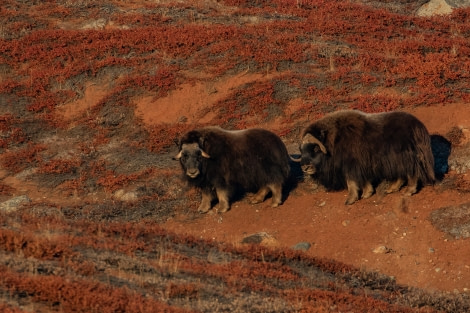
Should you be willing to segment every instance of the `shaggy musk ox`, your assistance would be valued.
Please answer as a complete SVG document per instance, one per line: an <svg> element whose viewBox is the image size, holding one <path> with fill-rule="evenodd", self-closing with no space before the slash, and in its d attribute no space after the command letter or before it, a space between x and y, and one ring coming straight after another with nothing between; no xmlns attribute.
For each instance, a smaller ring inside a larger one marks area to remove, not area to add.
<svg viewBox="0 0 470 313"><path fill-rule="evenodd" d="M190 131L183 136L179 143L179 153L173 158L179 161L188 182L202 190L202 200L198 210L203 213L208 211L212 206L213 200L218 199L218 212L226 212L230 207L230 199L236 191L250 191L257 192L250 203L259 203L264 201L270 191L272 195L272 206L276 207L282 203L282 188L290 172L289 157L285 146L278 136L269 131L261 129L251 129L236 131L224 130L218 127L207 127Z"/></svg>
<svg viewBox="0 0 470 313"><path fill-rule="evenodd" d="M418 183L425 184L431 184L435 182L434 163L429 134L425 126L414 116L404 112L396 112L369 114L353 110L346 110L329 114L306 127L302 134L301 155L300 161L302 170L305 174L313 175L328 189L339 190L346 187L348 191L347 204L352 204L359 199L359 192L362 191L362 198L368 198L373 194L375 185L383 181L389 182L386 193L397 192L407 180L406 196L417 192Z"/></svg>

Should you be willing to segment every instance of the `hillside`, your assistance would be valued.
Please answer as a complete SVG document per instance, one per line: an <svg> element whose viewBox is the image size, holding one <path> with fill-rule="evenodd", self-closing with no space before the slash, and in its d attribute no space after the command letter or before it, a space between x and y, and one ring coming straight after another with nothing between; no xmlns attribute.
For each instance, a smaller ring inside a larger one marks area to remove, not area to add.
<svg viewBox="0 0 470 313"><path fill-rule="evenodd" d="M0 9L0 310L7 312L423 312L467 312L470 307L470 178L467 173L470 166L470 9L455 7L450 15L415 16L424 1L324 1L294 0L98 1L34 1L4 0ZM435 186L426 186L410 198L398 193L385 196L380 189L370 198L345 207L346 191L328 192L307 177L292 163L294 175L284 204L274 210L267 203L252 206L246 197L234 203L230 212L197 214L200 193L184 184L178 163L173 160L178 138L190 128L216 124L228 129L267 128L280 136L292 154L296 154L301 130L310 122L330 112L347 108L373 112L404 110L417 116L431 132L440 180Z"/></svg>

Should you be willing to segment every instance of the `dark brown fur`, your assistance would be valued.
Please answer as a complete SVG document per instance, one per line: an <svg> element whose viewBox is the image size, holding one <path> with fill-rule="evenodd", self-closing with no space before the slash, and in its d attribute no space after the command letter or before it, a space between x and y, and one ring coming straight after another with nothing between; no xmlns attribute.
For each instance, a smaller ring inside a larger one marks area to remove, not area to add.
<svg viewBox="0 0 470 313"><path fill-rule="evenodd" d="M254 197L252 203L262 202L268 193L272 193L273 206L278 206L282 201L282 187L290 172L289 157L285 146L278 136L271 132L261 129L251 129L239 131L229 131L216 127L208 127L190 131L182 137L179 144L180 152L175 159L179 159L186 178L193 185L202 190L202 201L198 211L205 212L211 208L213 200L217 197L219 202L219 211L223 212L229 209L231 196L238 191L249 191L258 192Z"/></svg>
<svg viewBox="0 0 470 313"><path fill-rule="evenodd" d="M412 194L416 192L418 182L425 184L431 184L435 182L434 167L434 159L432 154L430 137L425 126L412 115L404 112L395 112L372 114L368 114L358 111L349 110L332 113L308 126L303 132L302 137L304 141L301 147L302 152L301 165L304 172L314 175L327 188L336 190L348 188L349 194L346 204L352 204L359 198L359 190L362 190L363 197L369 197L373 192L373 186L383 181L391 182L391 186L386 192L397 191L405 181L408 181L407 194ZM325 151L320 150L322 144Z"/></svg>

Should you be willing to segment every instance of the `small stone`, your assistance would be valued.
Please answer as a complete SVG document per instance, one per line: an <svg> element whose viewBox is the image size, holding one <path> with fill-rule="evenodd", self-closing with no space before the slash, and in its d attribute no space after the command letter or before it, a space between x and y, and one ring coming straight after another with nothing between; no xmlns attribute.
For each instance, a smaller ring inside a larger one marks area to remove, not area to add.
<svg viewBox="0 0 470 313"><path fill-rule="evenodd" d="M435 268L435 272L438 273L441 271L441 268Z"/></svg>
<svg viewBox="0 0 470 313"><path fill-rule="evenodd" d="M138 199L137 193L133 191L126 192L126 191L122 189L115 191L114 195L113 195L115 199L126 202L134 201Z"/></svg>
<svg viewBox="0 0 470 313"><path fill-rule="evenodd" d="M391 252L391 249L387 247L382 245L383 246L379 246L374 249L373 248L373 253L380 254L386 254Z"/></svg>
<svg viewBox="0 0 470 313"><path fill-rule="evenodd" d="M430 253L434 253L435 251L435 249L433 248L429 248L428 252Z"/></svg>
<svg viewBox="0 0 470 313"><path fill-rule="evenodd" d="M31 202L31 200L28 196L24 195L16 197L15 197L8 200L4 202L0 203L0 212L4 212L7 213L15 211L22 205L26 204Z"/></svg>
<svg viewBox="0 0 470 313"><path fill-rule="evenodd" d="M257 244L261 243L261 242L265 236L265 233L257 233L248 236L242 239L242 243L248 243Z"/></svg>
<svg viewBox="0 0 470 313"><path fill-rule="evenodd" d="M311 245L310 243L306 242L302 242L298 243L291 248L294 250L308 251L310 249Z"/></svg>
<svg viewBox="0 0 470 313"><path fill-rule="evenodd" d="M260 232L248 236L242 239L242 243L249 244L260 244L266 246L276 246L278 243L276 239L272 236L269 234L265 232Z"/></svg>
<svg viewBox="0 0 470 313"><path fill-rule="evenodd" d="M343 222L342 220L342 225L346 227L347 226L350 224L350 220L344 220Z"/></svg>
<svg viewBox="0 0 470 313"><path fill-rule="evenodd" d="M317 205L320 207L322 207L326 205L326 201L324 201L319 204Z"/></svg>

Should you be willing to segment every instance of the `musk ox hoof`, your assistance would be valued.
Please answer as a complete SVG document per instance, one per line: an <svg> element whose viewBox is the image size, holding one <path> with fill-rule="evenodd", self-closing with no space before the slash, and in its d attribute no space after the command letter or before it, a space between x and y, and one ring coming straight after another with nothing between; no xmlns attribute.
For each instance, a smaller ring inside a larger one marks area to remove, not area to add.
<svg viewBox="0 0 470 313"><path fill-rule="evenodd" d="M219 205L216 207L216 211L219 213L224 213L226 212L231 208L227 205Z"/></svg>
<svg viewBox="0 0 470 313"><path fill-rule="evenodd" d="M405 194L405 196L410 196L416 193L417 193L417 186L410 186L406 189Z"/></svg>
<svg viewBox="0 0 470 313"><path fill-rule="evenodd" d="M207 213L209 211L210 207L211 206L201 205L198 208L198 212L201 213Z"/></svg>
<svg viewBox="0 0 470 313"><path fill-rule="evenodd" d="M405 191L404 196L408 196L407 197L411 196L417 192L417 190L413 189L411 190L407 190Z"/></svg>
<svg viewBox="0 0 470 313"><path fill-rule="evenodd" d="M365 193L367 194L363 194L362 197L364 199L368 199L369 198L374 194L372 193Z"/></svg>
<svg viewBox="0 0 470 313"><path fill-rule="evenodd" d="M362 196L360 196L364 199L370 198L373 194L374 192L374 188L371 183L367 183L364 187L362 191Z"/></svg>
<svg viewBox="0 0 470 313"><path fill-rule="evenodd" d="M356 198L348 198L345 203L347 205L351 205L355 203L358 199Z"/></svg>
<svg viewBox="0 0 470 313"><path fill-rule="evenodd" d="M258 198L254 198L250 200L250 204L252 204L252 205L261 203L265 200L256 199Z"/></svg>

